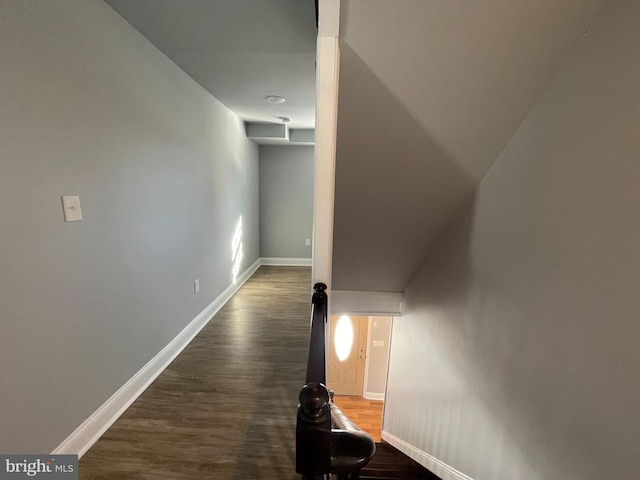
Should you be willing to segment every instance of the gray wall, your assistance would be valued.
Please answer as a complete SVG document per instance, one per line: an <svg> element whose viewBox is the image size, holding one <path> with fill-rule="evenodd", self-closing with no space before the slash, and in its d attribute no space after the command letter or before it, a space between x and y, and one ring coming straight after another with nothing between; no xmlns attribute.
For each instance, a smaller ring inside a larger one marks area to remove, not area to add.
<svg viewBox="0 0 640 480"><path fill-rule="evenodd" d="M313 226L314 146L260 146L260 253L262 257L293 258L311 258L312 246L305 246L305 239L311 239Z"/></svg>
<svg viewBox="0 0 640 480"><path fill-rule="evenodd" d="M179 332L232 282L231 241L240 216L243 221L244 269L258 258L258 148L245 137L243 123L174 65L100 0L1 0L0 5L0 309L2 332L0 336L0 453L50 452ZM60 195L80 195L84 222L63 223ZM194 295L193 279L200 278L201 292Z"/></svg>
<svg viewBox="0 0 640 480"><path fill-rule="evenodd" d="M368 370L367 379L365 387L365 396L373 394L377 395L384 395L386 390L387 374L389 355L390 341L390 337L392 321L392 317L375 316L371 317L370 340L368 347Z"/></svg>
<svg viewBox="0 0 640 480"><path fill-rule="evenodd" d="M638 449L640 442L640 320L640 134L640 3L632 0L614 1L606 8L540 98L432 255L405 291L404 316L393 323L390 381L383 429L477 480L564 480L631 479L640 476Z"/></svg>

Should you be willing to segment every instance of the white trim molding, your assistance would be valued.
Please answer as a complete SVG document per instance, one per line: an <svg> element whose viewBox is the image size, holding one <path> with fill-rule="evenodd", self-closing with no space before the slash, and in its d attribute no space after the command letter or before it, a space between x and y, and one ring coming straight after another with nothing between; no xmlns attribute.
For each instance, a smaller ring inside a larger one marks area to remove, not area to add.
<svg viewBox="0 0 640 480"><path fill-rule="evenodd" d="M368 400L373 400L384 401L385 397L385 393L364 392L364 398Z"/></svg>
<svg viewBox="0 0 640 480"><path fill-rule="evenodd" d="M401 316L403 293L374 292L364 292L337 290L331 291L331 314L348 314L359 315L382 316Z"/></svg>
<svg viewBox="0 0 640 480"><path fill-rule="evenodd" d="M228 287L198 315L167 345L118 390L58 446L51 454L73 454L82 457L93 445L114 423L183 350L222 307L253 274L261 266L260 258L240 275L236 282Z"/></svg>
<svg viewBox="0 0 640 480"><path fill-rule="evenodd" d="M263 257L260 259L261 265L276 266L312 266L312 258L290 258L268 257Z"/></svg>
<svg viewBox="0 0 640 480"><path fill-rule="evenodd" d="M472 478L459 471L440 460L397 437L383 430L381 434L382 439L434 473L443 480L473 480Z"/></svg>

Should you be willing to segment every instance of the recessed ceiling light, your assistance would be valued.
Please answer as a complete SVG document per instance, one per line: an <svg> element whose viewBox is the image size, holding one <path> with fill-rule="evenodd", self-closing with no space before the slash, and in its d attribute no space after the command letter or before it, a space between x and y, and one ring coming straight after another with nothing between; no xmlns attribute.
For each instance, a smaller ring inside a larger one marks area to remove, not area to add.
<svg viewBox="0 0 640 480"><path fill-rule="evenodd" d="M285 98L281 97L282 96L268 95L270 96L266 96L265 99L268 103L273 104L281 104L285 102Z"/></svg>
<svg viewBox="0 0 640 480"><path fill-rule="evenodd" d="M280 119L282 123L290 123L291 121L292 120L288 117L280 116L281 117L276 117Z"/></svg>

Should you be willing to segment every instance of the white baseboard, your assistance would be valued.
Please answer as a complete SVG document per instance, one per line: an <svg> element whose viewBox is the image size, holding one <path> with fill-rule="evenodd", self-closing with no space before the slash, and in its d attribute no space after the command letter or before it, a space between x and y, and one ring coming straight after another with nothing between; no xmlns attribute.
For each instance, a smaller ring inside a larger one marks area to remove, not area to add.
<svg viewBox="0 0 640 480"><path fill-rule="evenodd" d="M443 480L473 480L473 479L438 459L395 436L383 430L381 434L381 438L411 458L431 471Z"/></svg>
<svg viewBox="0 0 640 480"><path fill-rule="evenodd" d="M402 312L403 293L374 292L365 292L336 290L332 290L330 307L332 315L344 314L382 316L400 316Z"/></svg>
<svg viewBox="0 0 640 480"><path fill-rule="evenodd" d="M363 396L365 399L372 400L376 400L383 401L385 398L385 394L383 393L365 392Z"/></svg>
<svg viewBox="0 0 640 480"><path fill-rule="evenodd" d="M260 259L261 265L278 266L312 266L312 258L291 258L269 257L263 257Z"/></svg>
<svg viewBox="0 0 640 480"><path fill-rule="evenodd" d="M183 350L209 321L261 265L259 259L241 274L236 283L231 285L224 291L199 314L166 346L131 378L60 444L51 454L73 454L82 457L107 430Z"/></svg>

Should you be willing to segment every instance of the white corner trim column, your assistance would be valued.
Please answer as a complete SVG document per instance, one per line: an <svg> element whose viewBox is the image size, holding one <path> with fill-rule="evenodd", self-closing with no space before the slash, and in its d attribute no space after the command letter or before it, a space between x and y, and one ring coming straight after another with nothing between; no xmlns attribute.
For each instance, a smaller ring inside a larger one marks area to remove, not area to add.
<svg viewBox="0 0 640 480"><path fill-rule="evenodd" d="M312 283L322 282L326 284L330 293L331 287L333 226L337 121L339 70L339 52L338 33L340 4L339 0L327 0L320 3L319 34L317 44L317 89L314 204L314 214Z"/></svg>

